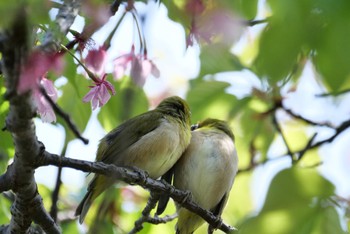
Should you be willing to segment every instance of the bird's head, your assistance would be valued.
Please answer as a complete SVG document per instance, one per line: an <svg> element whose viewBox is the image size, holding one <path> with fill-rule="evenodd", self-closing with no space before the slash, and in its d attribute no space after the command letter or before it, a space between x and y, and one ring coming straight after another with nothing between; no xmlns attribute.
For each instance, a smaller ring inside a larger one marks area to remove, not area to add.
<svg viewBox="0 0 350 234"><path fill-rule="evenodd" d="M221 120L208 118L203 121L202 121L195 125L192 125L191 128L192 131L197 129L204 128L214 128L219 130L223 132L229 136L232 140L234 140L234 136L231 130L231 129L227 123L227 122Z"/></svg>
<svg viewBox="0 0 350 234"><path fill-rule="evenodd" d="M158 105L156 109L166 114L180 119L186 123L188 125L190 125L190 118L191 114L190 109L186 101L181 98L177 96L173 96L165 99Z"/></svg>

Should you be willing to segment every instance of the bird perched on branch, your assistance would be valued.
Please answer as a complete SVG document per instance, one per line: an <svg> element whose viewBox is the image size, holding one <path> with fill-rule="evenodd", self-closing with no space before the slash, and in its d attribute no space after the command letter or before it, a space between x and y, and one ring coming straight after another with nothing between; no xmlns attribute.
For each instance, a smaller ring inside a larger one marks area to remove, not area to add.
<svg viewBox="0 0 350 234"><path fill-rule="evenodd" d="M177 96L173 96L165 99L153 110L144 113L126 121L103 137L99 144L96 159L98 161L123 167L135 167L140 169L146 171L151 178L157 179L169 170L178 160L189 144L191 139L190 112L189 106L184 100ZM82 223L93 201L105 190L116 182L118 178L108 178L102 175L95 174L88 187L87 193L77 208L76 215L80 215L79 222Z"/></svg>
<svg viewBox="0 0 350 234"><path fill-rule="evenodd" d="M190 191L195 202L200 206L205 209L212 211L215 215L220 216L227 202L230 190L231 190L238 167L238 159L234 142L234 136L227 123L223 121L215 119L207 119L195 126L196 129L192 132L191 143L174 167L174 186L179 189ZM177 204L178 221L176 227L176 234L189 234L193 232L204 223L204 220L199 216L184 208Z"/></svg>

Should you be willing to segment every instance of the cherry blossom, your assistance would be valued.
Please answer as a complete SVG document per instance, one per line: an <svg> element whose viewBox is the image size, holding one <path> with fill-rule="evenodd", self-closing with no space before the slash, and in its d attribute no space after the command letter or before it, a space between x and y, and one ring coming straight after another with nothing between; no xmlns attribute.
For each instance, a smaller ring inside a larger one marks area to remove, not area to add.
<svg viewBox="0 0 350 234"><path fill-rule="evenodd" d="M239 18L231 12L221 8L205 9L201 0L191 0L187 5L186 9L192 16L192 20L189 34L186 40L188 46L192 46L194 43L194 41L207 43L211 43L214 41L219 41L224 43L230 45L237 39L238 39L241 33L242 33L243 27Z"/></svg>
<svg viewBox="0 0 350 234"><path fill-rule="evenodd" d="M200 14L205 10L205 6L202 0L189 0L186 5L185 7L186 11L187 12L195 16Z"/></svg>
<svg viewBox="0 0 350 234"><path fill-rule="evenodd" d="M18 87L18 92L21 94L27 92L27 91L36 89L41 79L50 69L57 73L62 72L64 63L61 55L57 53L51 54L46 53L36 50L29 55L29 56L26 62L22 68L21 73L19 79Z"/></svg>
<svg viewBox="0 0 350 234"><path fill-rule="evenodd" d="M85 60L87 68L94 73L98 75L102 75L104 73L105 65L107 61L107 53L104 47L102 46L97 49L95 49L89 50L88 54Z"/></svg>
<svg viewBox="0 0 350 234"><path fill-rule="evenodd" d="M106 80L107 74L103 74L102 79L96 77L95 86L90 86L90 90L85 96L83 99L84 102L91 102L91 105L93 110L97 108L102 106L107 103L111 96L110 92L113 95L115 95L115 90L112 84Z"/></svg>
<svg viewBox="0 0 350 234"><path fill-rule="evenodd" d="M144 55L138 54L136 56L134 46L132 46L131 52L125 54L118 57L114 60L114 75L115 79L119 79L124 76L125 72L129 65L131 66L130 75L134 82L141 87L143 86L145 82L147 77L152 74L155 78L160 76L160 72L156 65L152 61L147 58L147 53L142 54Z"/></svg>
<svg viewBox="0 0 350 234"><path fill-rule="evenodd" d="M37 110L37 113L40 115L43 122L48 122L48 123L56 121L56 117L51 105L42 94L39 89L38 87L33 90L32 97L33 102ZM57 91L54 86L52 81L42 77L40 81L40 84L44 89L49 97L55 102L56 102L58 97L57 95Z"/></svg>

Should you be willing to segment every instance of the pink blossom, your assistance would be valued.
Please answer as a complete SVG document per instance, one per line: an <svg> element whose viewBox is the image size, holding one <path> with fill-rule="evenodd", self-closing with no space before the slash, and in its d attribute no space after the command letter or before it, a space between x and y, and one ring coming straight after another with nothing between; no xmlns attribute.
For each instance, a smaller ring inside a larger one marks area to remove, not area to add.
<svg viewBox="0 0 350 234"><path fill-rule="evenodd" d="M110 92L113 95L115 95L115 90L112 84L106 80L106 75L108 74L104 74L101 79L97 78L97 82L95 82L95 86L90 86L91 90L87 93L83 99L84 102L89 102L91 101L92 108L93 110L97 108L102 106L107 103L111 96Z"/></svg>
<svg viewBox="0 0 350 234"><path fill-rule="evenodd" d="M241 35L242 31L242 27L240 21L237 16L226 10L217 8L206 11L199 15L195 15L192 20L190 32L187 38L187 46L192 46L195 40L199 42L211 43L214 39L230 45Z"/></svg>
<svg viewBox="0 0 350 234"><path fill-rule="evenodd" d="M145 60L137 59L133 61L130 75L136 84L140 86L141 88L145 84L146 78L151 74L156 77L160 77L160 73L158 69L155 65L151 60Z"/></svg>
<svg viewBox="0 0 350 234"><path fill-rule="evenodd" d="M45 98L40 91L39 88L35 88L32 93L32 97L34 104L37 109L37 113L40 115L43 122L54 122L56 121L56 117L51 105L50 104ZM57 91L54 86L52 81L47 79L43 77L40 81L40 83L45 90L49 97L55 102L56 102L58 97L57 95Z"/></svg>
<svg viewBox="0 0 350 234"><path fill-rule="evenodd" d="M134 52L135 50L133 45L131 51L132 52L125 54L124 54L118 57L114 60L114 75L115 79L119 79L124 76L126 70L129 63L131 63L135 58L136 60L136 56Z"/></svg>
<svg viewBox="0 0 350 234"><path fill-rule="evenodd" d="M198 15L202 13L205 9L205 6L202 0L189 0L186 5L185 8L187 12L193 15Z"/></svg>
<svg viewBox="0 0 350 234"><path fill-rule="evenodd" d="M76 44L78 44L77 49L77 50L81 52L86 48L90 48L94 46L95 44L94 40L90 37L86 37L86 35L84 35L73 30L70 30L71 33L74 37L74 39L71 45L69 44L65 47L69 48L72 47Z"/></svg>
<svg viewBox="0 0 350 234"><path fill-rule="evenodd" d="M120 56L114 60L114 75L115 79L117 79L121 78L124 74L126 70L129 65L131 66L130 75L136 84L142 87L144 84L147 77L151 74L156 77L160 77L160 72L156 65L154 64L152 60L147 59L147 54L141 55L136 55L134 51L135 51L134 46L132 46L131 52Z"/></svg>
<svg viewBox="0 0 350 234"><path fill-rule="evenodd" d="M107 54L105 48L102 46L97 49L95 49L89 50L88 54L85 60L87 68L91 71L98 75L102 75L103 74L106 62Z"/></svg>
<svg viewBox="0 0 350 234"><path fill-rule="evenodd" d="M40 80L46 73L50 69L57 73L61 72L63 69L63 63L61 55L57 53L53 54L44 53L38 50L34 50L29 56L26 62L22 68L19 80L18 88L18 92L21 94L27 91L36 89Z"/></svg>

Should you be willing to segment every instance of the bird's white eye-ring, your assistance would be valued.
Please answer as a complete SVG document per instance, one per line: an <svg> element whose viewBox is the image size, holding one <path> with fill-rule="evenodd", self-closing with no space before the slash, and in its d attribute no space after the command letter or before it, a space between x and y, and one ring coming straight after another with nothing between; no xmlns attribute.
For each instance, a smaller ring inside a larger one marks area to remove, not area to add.
<svg viewBox="0 0 350 234"><path fill-rule="evenodd" d="M191 125L191 131L193 131L197 129L198 127L199 129L199 124L193 124L195 125Z"/></svg>

